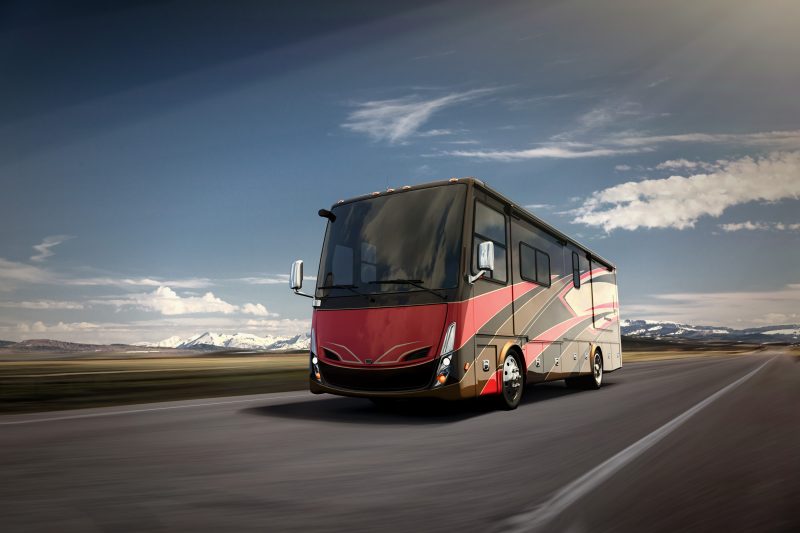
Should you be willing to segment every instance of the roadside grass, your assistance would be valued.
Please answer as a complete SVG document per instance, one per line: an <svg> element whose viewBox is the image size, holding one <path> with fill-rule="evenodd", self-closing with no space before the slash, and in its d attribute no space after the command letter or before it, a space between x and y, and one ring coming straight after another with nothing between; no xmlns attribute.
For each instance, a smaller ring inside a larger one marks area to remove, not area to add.
<svg viewBox="0 0 800 533"><path fill-rule="evenodd" d="M308 362L307 355L264 355L244 357L187 357L175 358L62 360L40 361L0 361L0 414L83 408L212 397L281 392L307 388Z"/></svg>

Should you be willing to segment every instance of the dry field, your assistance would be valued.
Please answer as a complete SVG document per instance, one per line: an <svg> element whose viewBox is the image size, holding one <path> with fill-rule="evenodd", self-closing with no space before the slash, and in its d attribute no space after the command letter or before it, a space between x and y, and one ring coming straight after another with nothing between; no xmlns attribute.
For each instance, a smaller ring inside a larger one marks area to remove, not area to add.
<svg viewBox="0 0 800 533"><path fill-rule="evenodd" d="M68 354L3 355L0 359L0 414L95 407L104 406L300 390L307 388L307 354L192 354L177 356L173 354L150 354L139 358L128 356L119 359L119 354L93 354L82 355ZM623 344L623 363L695 357L736 357L761 349L757 346L659 343L635 341ZM800 362L800 347L793 347L792 351Z"/></svg>
<svg viewBox="0 0 800 533"><path fill-rule="evenodd" d="M277 392L302 389L306 386L307 372L307 355L264 355L216 357L207 356L124 359L17 360L0 362L0 413L7 413L80 408L196 398Z"/></svg>

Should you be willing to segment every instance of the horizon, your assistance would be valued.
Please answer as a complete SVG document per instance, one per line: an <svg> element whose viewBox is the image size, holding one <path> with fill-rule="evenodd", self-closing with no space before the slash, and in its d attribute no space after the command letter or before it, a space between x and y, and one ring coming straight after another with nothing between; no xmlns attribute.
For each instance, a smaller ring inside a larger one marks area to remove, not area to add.
<svg viewBox="0 0 800 533"><path fill-rule="evenodd" d="M392 187L472 175L618 265L621 318L736 328L800 324L800 107L796 103L800 41L795 36L800 4L781 0L762 5L719 0L680 9L626 2L511 2L498 5L444 1L378 5L364 1L336 7L324 3L270 10L253 2L232 10L212 3L85 3L79 10L8 6L0 23L0 38L12 53L0 58L7 81L0 90L7 104L0 112L0 171L7 200L0 221L0 340L41 338L101 344L148 342L205 331L280 336L301 334L310 330L311 305L288 290L288 271L293 259L304 259L307 273L315 274L326 222L315 213L342 199Z"/></svg>

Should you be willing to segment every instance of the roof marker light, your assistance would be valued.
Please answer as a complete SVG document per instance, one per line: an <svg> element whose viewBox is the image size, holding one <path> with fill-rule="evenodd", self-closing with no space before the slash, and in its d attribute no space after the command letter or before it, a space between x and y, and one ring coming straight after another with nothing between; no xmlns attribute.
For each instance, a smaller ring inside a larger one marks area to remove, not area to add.
<svg viewBox="0 0 800 533"><path fill-rule="evenodd" d="M406 185L401 188L404 190L411 189L411 186L407 185Z"/></svg>
<svg viewBox="0 0 800 533"><path fill-rule="evenodd" d="M380 195L380 191L374 191L376 192L372 192L373 197L374 196L376 196Z"/></svg>
<svg viewBox="0 0 800 533"><path fill-rule="evenodd" d="M453 183L458 182L458 178L454 177L453 177L449 179L449 182Z"/></svg>

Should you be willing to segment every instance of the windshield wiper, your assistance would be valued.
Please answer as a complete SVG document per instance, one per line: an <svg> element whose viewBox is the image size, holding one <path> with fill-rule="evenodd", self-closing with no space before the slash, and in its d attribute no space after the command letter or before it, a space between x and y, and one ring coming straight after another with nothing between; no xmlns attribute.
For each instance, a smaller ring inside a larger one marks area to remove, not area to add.
<svg viewBox="0 0 800 533"><path fill-rule="evenodd" d="M401 284L410 285L426 291L431 293L445 300L447 299L447 296L433 289L426 287L422 284L422 280L414 279L390 279L386 280L381 280L371 281L370 284L380 285L387 284Z"/></svg>
<svg viewBox="0 0 800 533"><path fill-rule="evenodd" d="M333 284L331 285L326 285L318 287L318 289L344 289L349 291L355 294L366 298L370 301L375 301L370 296L357 290L357 285L339 284Z"/></svg>

